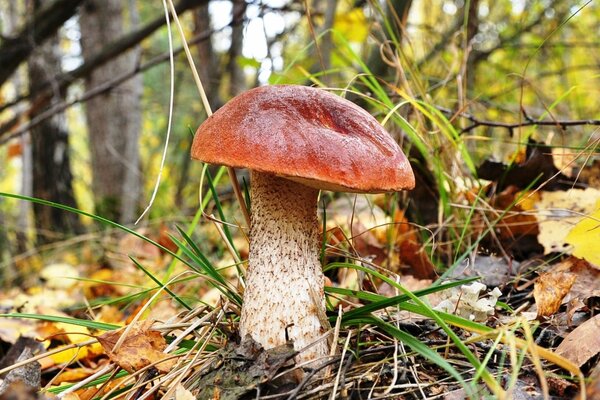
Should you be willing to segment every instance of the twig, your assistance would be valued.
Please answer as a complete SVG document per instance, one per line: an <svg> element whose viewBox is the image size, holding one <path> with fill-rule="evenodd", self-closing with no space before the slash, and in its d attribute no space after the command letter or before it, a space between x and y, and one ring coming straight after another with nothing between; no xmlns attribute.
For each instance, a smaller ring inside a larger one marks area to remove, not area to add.
<svg viewBox="0 0 600 400"><path fill-rule="evenodd" d="M505 128L512 135L514 129L529 126L554 126L564 130L568 127L575 126L583 126L587 125L592 126L600 126L600 119L566 120L538 120L533 118L526 113L525 110L521 110L525 121L510 123L481 119L465 112L456 113L449 109L441 107L436 107L442 112L446 114L451 115L455 118L463 118L472 122L472 124L462 129L460 133L465 133L482 126Z"/></svg>
<svg viewBox="0 0 600 400"><path fill-rule="evenodd" d="M17 115L9 121L0 126L0 145L4 144L13 139L27 132L53 116L77 104L85 102L90 99L112 90L119 86L124 82L136 75L169 60L170 52L166 52L151 59L144 64L138 65L133 69L87 91L71 100L58 103L43 112L38 114L27 123L22 125L5 137L1 137L11 130L15 123L25 115L30 114L35 105ZM190 40L190 44L194 44L209 39L213 33L221 30L212 30L201 33ZM173 56L177 55L184 51L183 45L173 50Z"/></svg>
<svg viewBox="0 0 600 400"><path fill-rule="evenodd" d="M333 400L336 398L336 393L340 382L340 378L342 373L343 360L345 359L347 348L348 350L350 340L352 336L353 332L351 329L348 333L345 344L343 348L341 356L338 370L332 391L330 399Z"/></svg>

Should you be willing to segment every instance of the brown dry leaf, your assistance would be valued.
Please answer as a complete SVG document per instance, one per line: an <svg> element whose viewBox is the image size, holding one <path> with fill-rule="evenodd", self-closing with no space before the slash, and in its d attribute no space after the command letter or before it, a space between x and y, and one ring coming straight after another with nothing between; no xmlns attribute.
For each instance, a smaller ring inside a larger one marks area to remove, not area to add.
<svg viewBox="0 0 600 400"><path fill-rule="evenodd" d="M410 239L403 241L400 245L400 253L402 262L410 267L411 273L415 278L422 279L432 279L436 277L435 267L431 261L424 247L419 243Z"/></svg>
<svg viewBox="0 0 600 400"><path fill-rule="evenodd" d="M550 316L557 312L561 304L564 297L568 294L576 279L576 275L565 271L555 271L540 275L534 286L534 296L537 307L537 311L538 317L543 316Z"/></svg>
<svg viewBox="0 0 600 400"><path fill-rule="evenodd" d="M589 185L589 187L600 189L600 159L595 159L591 165L584 166L580 171L577 176L580 181Z"/></svg>
<svg viewBox="0 0 600 400"><path fill-rule="evenodd" d="M59 322L44 322L39 324L37 330L38 336L44 339L44 344L49 347L52 342L58 341L65 344L61 346L53 347L52 350L59 350L63 346L64 350L43 358L39 360L43 369L47 369L56 365L64 364L68 364L101 354L103 353L100 345L96 343L81 347L70 348L70 344L78 344L89 341L94 338L89 329L85 327L67 323ZM37 313L45 315L53 315L63 317L68 317L67 314L49 307L37 307Z"/></svg>
<svg viewBox="0 0 600 400"><path fill-rule="evenodd" d="M107 268L100 268L89 275L89 279L83 283L84 292L87 298L95 299L101 297L109 298L112 297L118 297L126 293L123 288L118 285L110 283L120 279L114 275L118 275L118 273L111 269Z"/></svg>
<svg viewBox="0 0 600 400"><path fill-rule="evenodd" d="M599 314L579 326L566 336L562 343L557 347L556 353L564 357L580 367L584 364L591 358L600 353L600 335L597 333L600 332L600 314Z"/></svg>
<svg viewBox="0 0 600 400"><path fill-rule="evenodd" d="M7 158L10 159L14 157L20 157L22 154L22 146L20 141L13 141L9 143L7 151Z"/></svg>
<svg viewBox="0 0 600 400"><path fill-rule="evenodd" d="M510 186L490 200L490 204L498 211L503 211L509 209L511 210L497 222L496 228L501 239L508 241L512 239L519 238L526 236L537 235L539 230L537 222L535 217L526 213L521 213L526 210L527 205L526 201L516 204L513 203L524 194L515 186Z"/></svg>
<svg viewBox="0 0 600 400"><path fill-rule="evenodd" d="M572 306L577 306L578 302L576 300L586 303L591 297L600 297L600 270L594 265L584 260L571 256L552 269L556 272L568 272L575 275L576 279L568 295L563 301L563 303L572 302Z"/></svg>
<svg viewBox="0 0 600 400"><path fill-rule="evenodd" d="M137 323L129 329L127 336L115 353L113 349L120 337L124 332L126 328L108 332L102 335L97 338L100 343L111 360L130 373L134 372L151 364L154 364L160 373L167 373L173 366L176 360L171 360L163 361L169 356L162 351L166 348L166 343L160 332L150 329L153 321L149 320L145 320Z"/></svg>
<svg viewBox="0 0 600 400"><path fill-rule="evenodd" d="M570 296L573 298L578 298L585 302L592 297L600 297L600 270L595 266L584 260L579 259L575 257L569 257L573 260L573 264L570 270L573 273L577 274L577 279L571 291Z"/></svg>

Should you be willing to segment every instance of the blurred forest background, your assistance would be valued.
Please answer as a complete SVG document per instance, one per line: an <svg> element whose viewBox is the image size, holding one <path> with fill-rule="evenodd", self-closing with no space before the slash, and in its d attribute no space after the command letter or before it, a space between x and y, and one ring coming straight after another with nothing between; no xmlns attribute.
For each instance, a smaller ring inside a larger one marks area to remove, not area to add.
<svg viewBox="0 0 600 400"><path fill-rule="evenodd" d="M291 83L349 90L345 94L382 120L395 107L401 121L408 121L426 146L419 146L401 122L385 125L403 144L417 173L417 189L410 194L413 221L433 227L447 217L438 202L449 185L462 186L457 177L473 178L477 171L469 166L498 161L509 162L534 139L570 154L589 149L571 168L593 163L593 144L600 139L597 129L600 106L600 4L560 0L427 0L423 1L397 0L378 1L344 0L178 0L175 4L213 110L242 91L257 85ZM160 1L112 0L0 0L0 191L41 198L84 210L126 225L135 221L149 202L158 174L167 131L170 90L169 43L163 5ZM165 167L155 203L142 225L188 220L198 209L197 191L201 165L190 160L189 151L194 131L206 116L182 49L179 35L173 27L175 66L174 114ZM72 237L101 238L101 228L79 215L0 196L0 281L6 283L15 279L12 262ZM435 163L449 154L439 129L424 117L417 104L426 104L447 118L460 136L459 154L468 154L469 160ZM373 87L365 77L374 77L390 102L373 101ZM440 185L439 173L452 177Z"/></svg>

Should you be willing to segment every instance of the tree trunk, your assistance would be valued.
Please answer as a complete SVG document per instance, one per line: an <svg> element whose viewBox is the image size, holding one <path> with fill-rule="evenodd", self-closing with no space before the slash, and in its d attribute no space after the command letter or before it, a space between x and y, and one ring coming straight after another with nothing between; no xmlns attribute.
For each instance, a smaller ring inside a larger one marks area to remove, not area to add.
<svg viewBox="0 0 600 400"><path fill-rule="evenodd" d="M69 150L69 140L64 113L58 113L51 118L45 121L31 130L31 153L33 164L32 188L33 196L76 208L72 185L72 175L70 167ZM55 208L34 204L35 225L37 233L38 244L51 242L62 238L62 234L80 232L82 228L78 216ZM37 47L28 63L29 83L30 87L41 82L52 82L53 77L61 73L61 64L59 40L55 34L42 45ZM53 103L64 101L64 93L56 90L46 106L38 108L36 112L42 112ZM33 5L34 11L40 7L41 0L34 0ZM33 119L36 114L30 115Z"/></svg>
<svg viewBox="0 0 600 400"><path fill-rule="evenodd" d="M199 41L196 47L199 62L197 64L199 75L203 84L206 94L213 111L219 108L222 104L219 92L219 85L222 77L220 73L219 62L217 55L214 50L211 39ZM209 12L209 2L199 5L193 14L194 18L194 36L198 36L210 32L212 28L210 23L211 19Z"/></svg>
<svg viewBox="0 0 600 400"><path fill-rule="evenodd" d="M467 26L466 33L466 44L465 49L468 53L465 68L465 73L466 77L465 84L465 94L468 98L464 99L468 102L469 98L475 95L473 91L475 87L476 79L476 71L477 61L475 55L472 50L473 41L479 29L479 20L478 16L479 0L471 0L467 4L469 5ZM465 109L462 106L461 109Z"/></svg>
<svg viewBox="0 0 600 400"><path fill-rule="evenodd" d="M142 89L142 77L137 75L106 94L91 99L86 106L86 115L90 142L93 180L92 185L95 197L96 213L110 219L123 223L128 223L134 220L137 213L141 187L138 141L141 127L141 116L140 101ZM84 59L89 58L102 49L104 44L113 41L122 35L124 30L124 2L117 0L86 0L80 13L81 42ZM140 48L136 48L118 57L92 72L86 81L86 90L91 89L122 73L135 68L139 58ZM128 14L136 17L137 11L132 7Z"/></svg>
<svg viewBox="0 0 600 400"><path fill-rule="evenodd" d="M231 97L238 95L246 89L245 74L244 76L243 68L239 65L237 57L242 56L244 20L246 8L246 4L245 0L233 0L232 15L232 23L231 44L229 52L229 56L228 71L230 75L230 84L229 93Z"/></svg>
<svg viewBox="0 0 600 400"><path fill-rule="evenodd" d="M17 227L15 230L15 238L14 253L18 254L25 253L29 247L27 233L33 231L32 208L32 203L25 201L20 201L18 206L19 212L17 219ZM22 165L21 172L21 195L32 197L32 158L29 132L27 132L18 139L20 141ZM2 34L6 37L16 36L18 27L21 23L21 17L27 14L23 9L24 5L17 2L8 2L0 8L0 12L4 13L8 16L3 27ZM26 80L24 75L20 71L10 76L10 81L13 86L16 93L20 93L25 91ZM10 248L10 243L0 235L0 242L4 241L4 245Z"/></svg>

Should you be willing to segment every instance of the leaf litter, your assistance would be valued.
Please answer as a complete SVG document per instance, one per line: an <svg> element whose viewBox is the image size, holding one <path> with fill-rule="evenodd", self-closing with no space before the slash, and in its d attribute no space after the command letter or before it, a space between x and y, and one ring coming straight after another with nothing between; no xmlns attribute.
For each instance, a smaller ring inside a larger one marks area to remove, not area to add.
<svg viewBox="0 0 600 400"><path fill-rule="evenodd" d="M600 287L598 270L586 252L566 257L564 242L576 249L576 241L566 235L584 220L594 220L593 210L583 207L594 195L593 190L577 190L549 192L543 190L532 196L533 201L522 203L518 212L502 222L499 237L503 245L516 238L532 237L543 245L542 253L556 254L557 248L563 254L559 264L524 261L520 262L506 255L478 255L459 265L452 275L456 279L468 276L479 276L484 284L491 288L500 287L503 295L493 294L474 284L466 293L454 288L440 294L458 301L445 309L448 313L461 315L499 329L500 321L509 326L515 323L515 317L532 311L537 313L540 328L534 335L539 344L549 348L558 346L557 353L582 368L587 368L598 357L598 347L593 334L598 318L586 319L597 310ZM272 379L293 367L293 353L289 347L267 352L261 349L240 347L235 336L235 307L223 314L229 317L215 324L221 331L206 342L212 349L203 353L203 361L194 363L190 371L194 379L172 387L175 398L187 399L197 395L206 398L237 398L273 390ZM418 231L412 229L400 211L389 217L383 211L377 198L372 203L362 204L352 218L335 222L329 229L339 227L352 235L337 236L338 242L331 247L350 252L347 241L349 236L362 258L377 257L393 277L415 289L429 287L431 281L420 276L406 276L424 256L429 265L423 264L423 271L434 270ZM181 367L165 353L167 336L170 340L183 332L181 328L170 331L152 329L150 321L135 323L120 348L113 352L114 345L126 328L97 336L103 347L102 353L89 353L77 359L56 361L55 365L72 363L77 360L83 367L65 369L64 378L54 382L74 381L90 375L108 363L113 363L132 373L156 364L157 372L164 376ZM358 349L362 342L373 346L359 352L360 359L338 357L343 373L338 393L370 393L366 386L377 386L381 394L393 382L411 382L411 377L394 380L392 370L409 371L394 358L396 345L390 337L372 326L366 326L361 331L347 336L348 332L341 332L338 343L340 347L348 339L349 349ZM378 317L397 324L431 347L445 345L448 339L443 331L422 316L401 321L393 320L401 313L391 313L388 308L373 313ZM98 267L98 282L86 284L86 294L92 298L105 294L114 295L114 286L110 284L113 269ZM446 387L435 379L444 373L426 364L422 358L410 356L426 369L419 372L422 386L431 393L443 393ZM566 234L548 233L554 242L548 245L543 238L548 219L559 220L575 213L552 214L550 219L541 210L573 210L579 216L557 229ZM494 349L491 342L475 341L469 344L481 352L491 351L494 355L487 367L492 369L500 366L493 360L511 352L508 347L498 343ZM530 366L522 365L523 379L530 373L529 387L513 386L513 393L541 393L538 381ZM124 241L107 257L115 265L131 268L131 263L122 256L132 244ZM135 244L136 254L148 263L160 267L165 261L162 255ZM393 297L399 294L394 285L374 279L368 292ZM523 194L509 187L493 205L500 211ZM68 343L70 335L90 333L57 326L45 332ZM574 387L568 380L549 377L550 386L567 396L573 393ZM346 296L343 303L346 312L371 302ZM331 276L333 286L348 287L359 284L358 279L341 281ZM328 392L326 384L307 386L317 397ZM297 384L282 384L278 390L288 394L293 393ZM519 312L513 316L497 306L505 302ZM111 323L121 323L131 312L115 316ZM472 339L473 333L460 332L465 341ZM571 203L558 203L561 196L570 199ZM590 227L586 227L581 238L589 237ZM327 215L351 215L342 210ZM107 387L100 392L95 387L92 393L104 393L112 388ZM198 333L183 338L198 340ZM115 310L106 310L106 316L113 315ZM165 316L173 312L174 308L167 308ZM68 291L72 289L56 287L58 291ZM138 380L138 387L147 384ZM519 213L528 217L519 219ZM115 381L116 388L122 381Z"/></svg>

